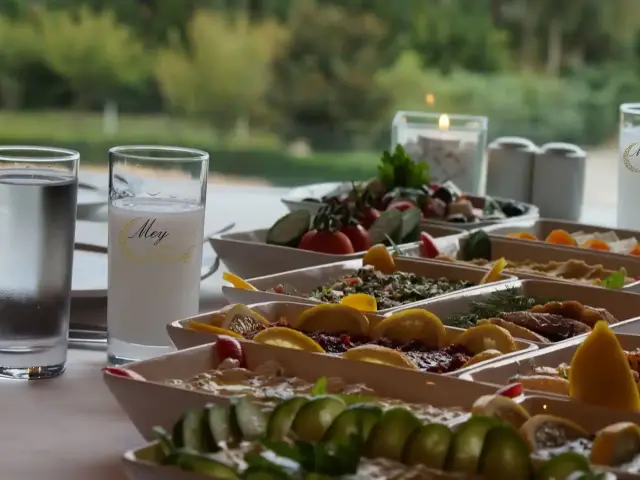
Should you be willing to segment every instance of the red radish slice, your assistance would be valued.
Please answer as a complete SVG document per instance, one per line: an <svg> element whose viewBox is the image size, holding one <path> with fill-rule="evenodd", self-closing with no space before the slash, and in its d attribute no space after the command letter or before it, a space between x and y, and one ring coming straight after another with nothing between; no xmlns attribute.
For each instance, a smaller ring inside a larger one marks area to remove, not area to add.
<svg viewBox="0 0 640 480"><path fill-rule="evenodd" d="M136 372L126 369L118 367L103 367L102 371L113 375L132 379L139 380L145 380L145 378Z"/></svg>

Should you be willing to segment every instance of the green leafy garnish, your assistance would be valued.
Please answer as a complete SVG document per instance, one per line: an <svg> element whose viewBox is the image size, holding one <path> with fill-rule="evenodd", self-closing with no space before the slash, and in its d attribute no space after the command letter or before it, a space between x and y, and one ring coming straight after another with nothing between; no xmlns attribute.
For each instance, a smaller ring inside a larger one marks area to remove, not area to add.
<svg viewBox="0 0 640 480"><path fill-rule="evenodd" d="M312 396L317 396L324 395L326 394L327 384L327 378L323 376L318 379L317 380L313 386L311 392Z"/></svg>
<svg viewBox="0 0 640 480"><path fill-rule="evenodd" d="M602 286L609 289L618 289L624 287L626 278L626 271L623 267L621 269L611 274L605 278L602 282Z"/></svg>
<svg viewBox="0 0 640 480"><path fill-rule="evenodd" d="M388 191L398 188L414 188L418 189L430 183L429 165L422 162L414 162L401 145L397 145L393 153L386 151L382 155L378 169L378 178Z"/></svg>

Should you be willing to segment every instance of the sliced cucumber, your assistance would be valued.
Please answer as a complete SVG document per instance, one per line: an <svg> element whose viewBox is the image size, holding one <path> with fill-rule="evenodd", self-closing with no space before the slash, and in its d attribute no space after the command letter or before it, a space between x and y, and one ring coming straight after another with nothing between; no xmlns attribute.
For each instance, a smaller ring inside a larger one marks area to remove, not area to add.
<svg viewBox="0 0 640 480"><path fill-rule="evenodd" d="M176 448L187 448L199 452L206 449L206 439L203 427L203 410L194 408L187 411L174 426L172 433L173 442Z"/></svg>
<svg viewBox="0 0 640 480"><path fill-rule="evenodd" d="M566 452L552 458L543 464L538 471L537 480L566 480L577 472L590 472L590 467L589 462L586 457L575 452Z"/></svg>
<svg viewBox="0 0 640 480"><path fill-rule="evenodd" d="M410 465L416 465L421 464L433 469L442 470L444 469L453 434L447 426L435 423L422 426L413 432L407 441L403 454L403 463Z"/></svg>
<svg viewBox="0 0 640 480"><path fill-rule="evenodd" d="M479 465L479 472L487 478L508 478L514 480L530 480L533 475L533 468L530 459L530 450L526 442L511 425L500 425L490 429L485 438Z"/></svg>
<svg viewBox="0 0 640 480"><path fill-rule="evenodd" d="M394 407L384 412L381 418L371 432L367 440L365 447L365 454L370 458L387 458L393 460L400 461L408 438L414 431L421 426L421 422L412 412L401 407Z"/></svg>
<svg viewBox="0 0 640 480"><path fill-rule="evenodd" d="M267 417L263 411L254 403L245 397L241 397L235 404L233 408L236 423L242 436L242 440L255 440L263 436L266 430L267 421Z"/></svg>
<svg viewBox="0 0 640 480"><path fill-rule="evenodd" d="M182 469L206 476L221 480L240 480L241 477L238 474L232 467L205 455L189 451L178 451L174 458L174 465Z"/></svg>
<svg viewBox="0 0 640 480"><path fill-rule="evenodd" d="M280 403L271 414L268 421L266 433L267 438L273 441L284 440L290 432L294 419L299 411L308 401L308 399L304 397L295 397Z"/></svg>
<svg viewBox="0 0 640 480"><path fill-rule="evenodd" d="M153 428L153 434L156 439L158 443L159 448L162 453L162 456L166 459L174 452L176 448L169 434L162 428L157 426Z"/></svg>
<svg viewBox="0 0 640 480"><path fill-rule="evenodd" d="M403 222L403 212L393 209L382 212L381 216L375 221L368 231L372 245L381 243L388 244L387 236L396 242L399 241L399 237L401 234Z"/></svg>
<svg viewBox="0 0 640 480"><path fill-rule="evenodd" d="M296 210L288 214L276 221L268 231L266 237L266 243L268 244L291 247L297 247L302 237L309 231L311 223L311 213L307 210Z"/></svg>
<svg viewBox="0 0 640 480"><path fill-rule="evenodd" d="M452 439L447 460L446 471L466 473L470 475L477 473L484 443L487 433L495 426L500 425L500 421L494 418L482 416L474 416L458 427L455 432Z"/></svg>
<svg viewBox="0 0 640 480"><path fill-rule="evenodd" d="M298 439L307 442L317 442L321 441L327 431L337 417L346 407L345 401L335 396L319 396L310 400L299 409L292 424L291 429Z"/></svg>
<svg viewBox="0 0 640 480"><path fill-rule="evenodd" d="M460 252L460 260L471 261L469 260L480 259L492 260L491 241L487 233L483 230L476 230L468 235Z"/></svg>
<svg viewBox="0 0 640 480"><path fill-rule="evenodd" d="M353 436L357 436L364 442L367 440L371 432L382 416L382 409L376 405L366 404L355 404L350 406L345 410L336 418L327 431L323 440L328 443L333 443L337 444L346 441Z"/></svg>
<svg viewBox="0 0 640 480"><path fill-rule="evenodd" d="M235 445L241 440L242 436L237 424L233 406L229 404L210 404L205 407L204 420L207 424L207 428L210 433L211 440L215 446L220 444Z"/></svg>
<svg viewBox="0 0 640 480"><path fill-rule="evenodd" d="M417 207L412 207L403 212L402 221L402 225L398 241L401 243L406 243L420 240L419 239L420 231L419 225L422 218L422 211Z"/></svg>

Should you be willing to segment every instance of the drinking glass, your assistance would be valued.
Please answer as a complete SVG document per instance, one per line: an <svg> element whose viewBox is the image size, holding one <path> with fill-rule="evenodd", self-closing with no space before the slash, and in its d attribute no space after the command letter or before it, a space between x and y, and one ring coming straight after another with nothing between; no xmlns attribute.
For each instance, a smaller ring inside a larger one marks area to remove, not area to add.
<svg viewBox="0 0 640 480"><path fill-rule="evenodd" d="M21 379L33 379L53 377L62 373L66 367L69 313L77 203L79 152L55 148L27 146L0 146L0 376Z"/></svg>
<svg viewBox="0 0 640 480"><path fill-rule="evenodd" d="M146 146L119 146L109 150L109 235L108 252L109 270L107 320L108 326L108 361L112 364L122 364L163 354L174 349L166 331L166 325L172 321L198 314L208 166L209 154L199 150L176 147Z"/></svg>
<svg viewBox="0 0 640 480"><path fill-rule="evenodd" d="M637 207L640 201L640 103L630 103L620 105L619 151L618 172L617 217L617 228L640 229L640 218Z"/></svg>

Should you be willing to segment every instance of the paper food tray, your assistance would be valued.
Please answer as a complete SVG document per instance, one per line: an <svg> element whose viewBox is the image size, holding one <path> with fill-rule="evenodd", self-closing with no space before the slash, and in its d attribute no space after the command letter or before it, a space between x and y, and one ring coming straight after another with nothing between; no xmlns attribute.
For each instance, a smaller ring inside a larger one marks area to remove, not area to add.
<svg viewBox="0 0 640 480"><path fill-rule="evenodd" d="M606 426L619 422L629 422L640 423L640 414L635 412L631 413L580 404L552 397L538 396L526 396L520 403L531 415L544 414L553 415L571 420L580 425L590 432L594 433ZM210 478L184 471L168 466L158 466L159 451L156 443L152 443L144 447L128 451L124 454L123 461L124 466L130 479L135 480L205 480ZM638 475L616 472L617 479L624 480L638 479ZM481 478L447 474L442 472L441 480L468 478Z"/></svg>
<svg viewBox="0 0 640 480"><path fill-rule="evenodd" d="M207 319L215 312L202 314L191 318L173 322L167 326L167 331L174 345L179 349L185 349L217 341L217 335L185 328L187 323L192 320L207 323ZM283 317L288 318L296 318L305 310L312 307L309 305L286 302L266 302L247 306L262 315L272 323ZM517 351L500 357L502 359L508 356L516 356L536 348L532 341L516 340ZM448 337L452 341L465 330L459 328L446 326ZM371 313L366 313L371 325L374 326L385 317L384 316ZM468 367L444 374L448 376L456 376L472 368ZM497 359L491 359L473 366L495 361Z"/></svg>
<svg viewBox="0 0 640 480"><path fill-rule="evenodd" d="M515 222L533 221L539 217L539 210L537 206L528 203L518 202L525 206L526 212L522 215L515 217L502 219L486 220L470 223L464 223L448 222L444 220L432 219L424 219L421 224L427 225L431 224L436 225L453 225L457 228L465 230L475 230L496 225L508 225ZM474 208L484 209L485 203L487 197L469 194L464 194L466 199L470 201ZM495 200L503 202L509 201L509 199L495 197L491 197Z"/></svg>
<svg viewBox="0 0 640 480"><path fill-rule="evenodd" d="M507 237L509 233L526 232L534 234L539 240L530 240L508 237L512 240L520 242L541 242L554 230L560 229L566 231L571 234L580 231L586 233L599 233L614 232L619 239L636 238L640 241L640 231L611 228L597 225L551 219L542 218L529 222L520 222L510 225L494 225L486 228L487 233L491 236ZM580 247L553 244L555 247L572 250L572 251ZM601 255L628 255L628 254L600 251Z"/></svg>
<svg viewBox="0 0 640 480"><path fill-rule="evenodd" d="M227 286L223 286L222 290L229 303L251 304L270 301L289 301L298 303L313 304L322 303L316 300L300 296L287 295L263 291L280 284L292 287L298 292L308 293L318 286L327 284L353 272L362 267L362 259L356 259L348 261L307 268L276 274L248 279L247 281L256 287L259 291L247 290ZM434 278L444 277L453 280L466 280L478 284L486 273L485 269L472 266L460 265L438 261L419 260L408 258L396 258L395 262L397 270L403 272L408 272L427 277ZM512 275L502 274L499 281L510 280L516 278ZM383 314L399 307L383 309L378 312ZM411 305L417 302L406 304Z"/></svg>
<svg viewBox="0 0 640 480"><path fill-rule="evenodd" d="M362 258L365 252L361 252L344 255L326 254L293 248L267 244L266 239L268 229L257 230L219 235L210 239L213 248L230 271L243 278L257 277L292 270L342 261ZM443 248L452 243L451 239L463 234L463 230L447 226L421 225L421 231L425 231L435 238L439 248Z"/></svg>
<svg viewBox="0 0 640 480"><path fill-rule="evenodd" d="M248 368L253 369L270 361L275 361L282 367L285 375L298 377L312 383L322 376L340 378L348 384L364 384L378 393L382 397L394 398L416 403L427 403L436 407L453 407L468 411L478 396L495 393L494 387L478 383L462 381L451 376L434 374L370 363L344 360L336 357L277 347L251 342L242 342ZM110 391L143 437L150 441L153 426L160 426L170 429L182 414L190 407L202 407L208 403L229 401L213 394L188 390L162 383L172 379L185 379L216 368L218 364L212 345L209 344L130 364L126 368L142 375L147 380L136 380L104 372L103 378Z"/></svg>
<svg viewBox="0 0 640 480"><path fill-rule="evenodd" d="M508 385L509 378L517 374L526 374L530 372L532 366L556 367L563 363L569 364L578 346L585 338L578 337L559 343L553 346L507 359L497 361L485 366L473 368L460 376L465 379L500 386ZM623 349L628 350L634 350L640 347L640 336L615 333ZM530 393L539 393L545 395L556 396L567 399L562 395L557 395L546 392L535 392Z"/></svg>
<svg viewBox="0 0 640 480"><path fill-rule="evenodd" d="M537 280L516 280L489 287L481 287L454 295L432 299L412 305L412 308L423 308L437 315L445 325L451 316L469 311L472 302L482 301L498 290L516 289L525 296L561 301L574 300L588 306L607 309L619 322L610 326L619 333L627 333L640 334L640 300L640 295L620 290L613 290L574 283ZM554 344L536 342L529 340L540 348L546 348ZM402 307L393 311L400 311L407 308Z"/></svg>
<svg viewBox="0 0 640 480"><path fill-rule="evenodd" d="M521 241L505 237L493 236L491 240L491 260L496 260L502 257L515 261L530 260L542 263L553 261L581 260L590 265L601 265L608 270L617 270L624 268L630 278L640 278L640 259L630 255L621 255L585 249L571 248L563 248L543 242ZM551 277L529 272L518 272L510 270L504 272L522 279L535 279L559 282L582 283L558 277ZM424 261L431 260L420 257L419 243L414 243L400 248L402 255L398 257ZM452 256L454 251L459 251L469 237L456 238L459 247L442 252ZM627 285L621 289L625 291L640 292L640 282L636 281Z"/></svg>

